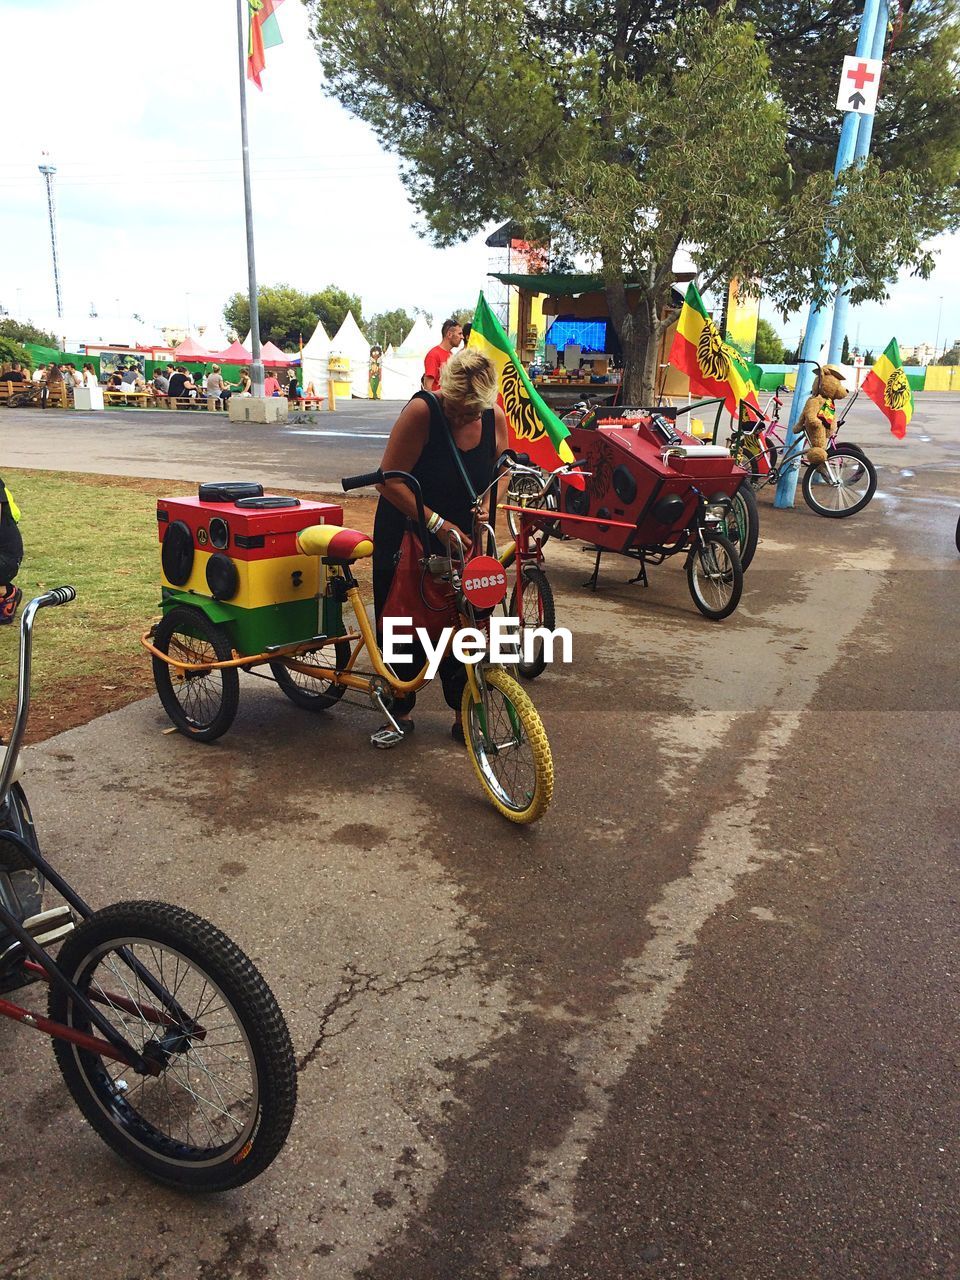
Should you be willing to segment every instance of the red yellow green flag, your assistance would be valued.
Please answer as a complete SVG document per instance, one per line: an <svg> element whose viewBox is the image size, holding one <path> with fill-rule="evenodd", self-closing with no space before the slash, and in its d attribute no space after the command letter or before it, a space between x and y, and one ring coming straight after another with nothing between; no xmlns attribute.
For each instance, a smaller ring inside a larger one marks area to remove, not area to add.
<svg viewBox="0 0 960 1280"><path fill-rule="evenodd" d="M752 368L734 348L725 342L707 312L696 286L691 281L686 294L669 357L670 363L690 377L691 390L711 396L722 397L729 412L736 415L741 400L759 407L755 387L751 375Z"/></svg>
<svg viewBox="0 0 960 1280"><path fill-rule="evenodd" d="M903 368L897 340L893 338L863 382L863 390L877 405L889 420L892 433L899 438L903 438L914 411L913 394L906 374Z"/></svg>
<svg viewBox="0 0 960 1280"><path fill-rule="evenodd" d="M282 0L248 0L249 16L249 37L248 44L247 77L262 91L260 75L265 65L265 50L281 44L282 40L275 13Z"/></svg>
<svg viewBox="0 0 960 1280"><path fill-rule="evenodd" d="M474 315L468 346L482 351L493 361L499 377L499 402L508 421L510 447L528 454L533 462L545 470L554 470L560 462L574 462L574 456L567 441L568 429L534 388L499 321L481 291Z"/></svg>

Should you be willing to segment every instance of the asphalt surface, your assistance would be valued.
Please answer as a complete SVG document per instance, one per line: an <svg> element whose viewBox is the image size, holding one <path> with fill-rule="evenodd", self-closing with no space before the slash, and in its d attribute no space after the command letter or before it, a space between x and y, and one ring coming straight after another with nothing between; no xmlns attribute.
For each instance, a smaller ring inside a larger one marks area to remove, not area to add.
<svg viewBox="0 0 960 1280"><path fill-rule="evenodd" d="M574 630L574 664L528 686L549 732L558 775L554 806L534 829L511 828L484 803L463 755L450 741L439 692L421 698L414 737L393 753L368 748L371 713L351 705L311 718L265 682L245 679L239 719L221 742L205 748L172 733L153 698L31 748L27 786L48 854L95 904L150 895L184 903L223 926L260 964L285 1009L300 1062L300 1103L290 1143L269 1171L248 1188L202 1202L156 1188L118 1162L79 1118L42 1036L1 1023L0 1276L310 1277L376 1280L684 1277L699 1280L909 1280L960 1275L957 802L960 732L955 651L960 563L953 537L960 508L960 401L922 395L906 444L893 442L875 409L855 407L850 432L880 464L880 492L861 516L835 522L761 501L762 539L738 612L719 625L697 615L678 564L652 570L649 590L627 584L633 566L610 558L595 596L581 590L591 562L573 543L547 547L560 621ZM392 407L358 406L356 439L196 423L0 417L0 464L205 479L245 475L292 488L376 464Z"/></svg>

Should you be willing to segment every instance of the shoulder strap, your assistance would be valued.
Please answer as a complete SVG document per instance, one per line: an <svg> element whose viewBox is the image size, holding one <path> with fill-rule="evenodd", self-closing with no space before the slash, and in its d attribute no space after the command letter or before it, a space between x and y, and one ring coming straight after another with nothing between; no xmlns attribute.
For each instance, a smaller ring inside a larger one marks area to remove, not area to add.
<svg viewBox="0 0 960 1280"><path fill-rule="evenodd" d="M476 502L477 496L476 491L464 466L461 454L454 441L445 415L439 402L432 391L423 390L416 395L426 400L430 408L431 414L440 426L441 433L445 439L454 459L455 465L462 479L471 503Z"/></svg>

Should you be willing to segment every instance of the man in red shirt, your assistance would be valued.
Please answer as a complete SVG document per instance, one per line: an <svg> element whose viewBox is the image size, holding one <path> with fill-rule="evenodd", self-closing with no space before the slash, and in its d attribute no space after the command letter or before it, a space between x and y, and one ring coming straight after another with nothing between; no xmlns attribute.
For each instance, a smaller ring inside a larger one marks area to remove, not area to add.
<svg viewBox="0 0 960 1280"><path fill-rule="evenodd" d="M441 330L442 337L441 344L432 348L425 357L422 385L423 390L436 391L439 387L440 371L454 350L461 345L463 338L462 329L459 323L452 319L444 321Z"/></svg>

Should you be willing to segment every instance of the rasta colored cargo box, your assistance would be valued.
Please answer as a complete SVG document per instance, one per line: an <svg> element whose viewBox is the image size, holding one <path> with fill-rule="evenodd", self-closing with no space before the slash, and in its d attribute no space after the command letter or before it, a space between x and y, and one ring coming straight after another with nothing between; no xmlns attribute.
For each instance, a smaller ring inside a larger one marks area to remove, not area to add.
<svg viewBox="0 0 960 1280"><path fill-rule="evenodd" d="M261 653L268 646L308 639L319 633L340 634L340 606L324 597L325 571L319 557L300 554L296 541L298 531L315 524L342 524L342 506L263 494L262 485L236 483L200 486L199 497L161 498L156 505L160 545L163 612L179 604L200 607L212 620L225 626L235 649L241 655Z"/></svg>

